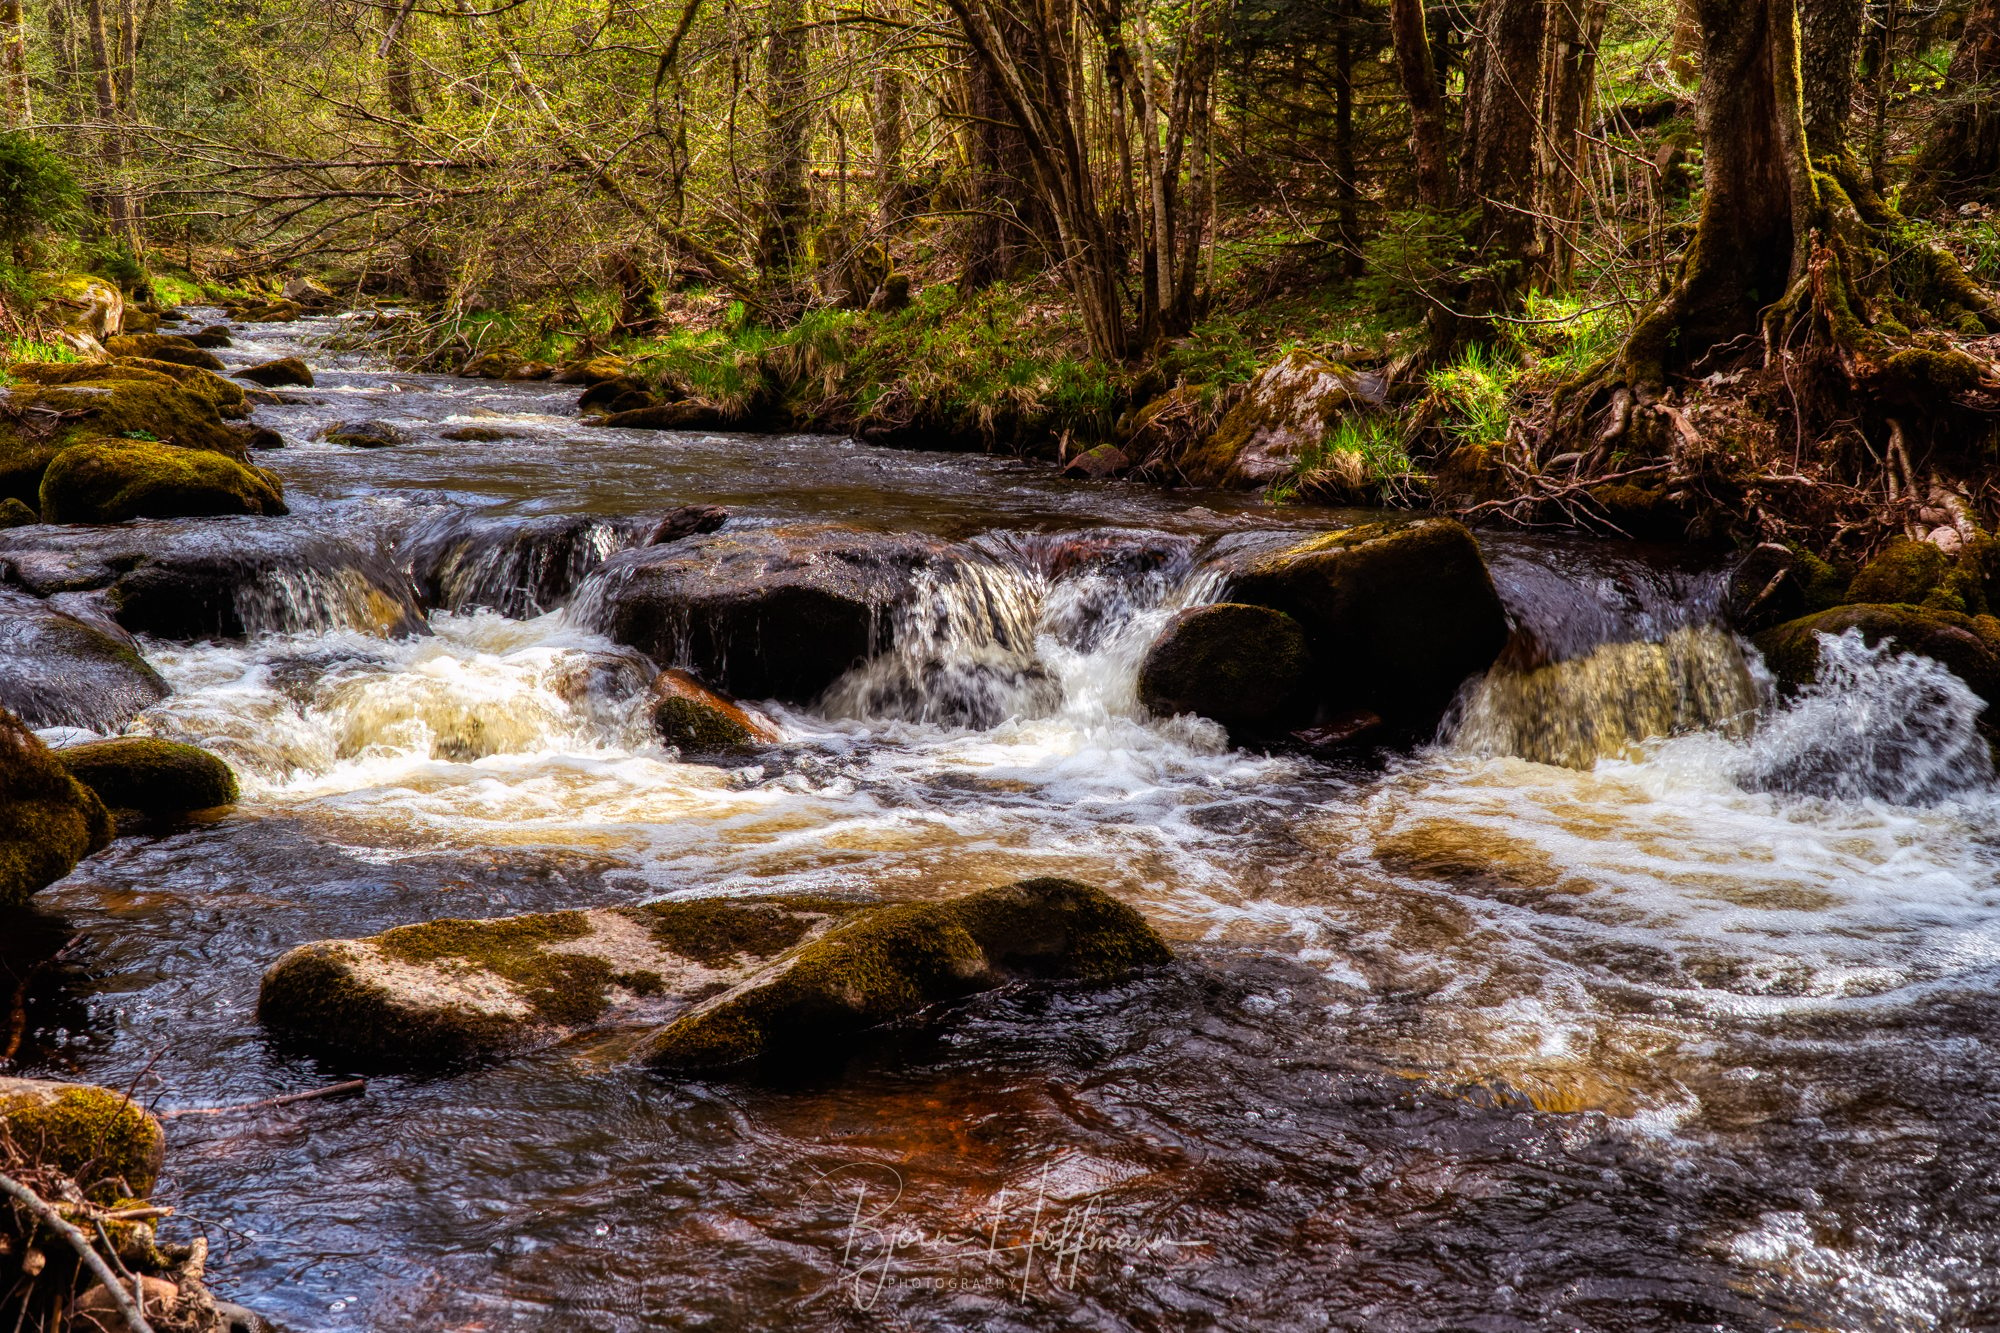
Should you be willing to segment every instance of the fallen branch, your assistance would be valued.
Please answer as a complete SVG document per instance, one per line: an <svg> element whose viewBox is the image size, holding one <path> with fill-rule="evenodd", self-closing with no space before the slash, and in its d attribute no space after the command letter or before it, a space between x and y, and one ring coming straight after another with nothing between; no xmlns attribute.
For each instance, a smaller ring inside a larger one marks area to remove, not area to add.
<svg viewBox="0 0 2000 1333"><path fill-rule="evenodd" d="M368 1082L364 1079L355 1079L325 1087L273 1097L253 1102L215 1107L182 1108L156 1113L161 1120L190 1115L219 1115L267 1108L365 1090Z"/></svg>
<svg viewBox="0 0 2000 1333"><path fill-rule="evenodd" d="M0 1173L0 1191L13 1197L69 1244L82 1261L107 1289L115 1307L132 1333L155 1333L109 1267L85 1235L36 1193L9 1176Z"/></svg>

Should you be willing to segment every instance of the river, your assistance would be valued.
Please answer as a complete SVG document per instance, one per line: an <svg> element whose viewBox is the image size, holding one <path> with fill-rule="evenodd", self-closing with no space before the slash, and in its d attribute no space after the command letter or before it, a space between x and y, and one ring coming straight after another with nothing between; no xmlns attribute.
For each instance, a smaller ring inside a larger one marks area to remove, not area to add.
<svg viewBox="0 0 2000 1333"><path fill-rule="evenodd" d="M1820 689L1780 706L1748 648L1716 623L1721 571L1690 555L1574 540L1481 534L1509 612L1566 665L1475 684L1437 742L1405 756L1338 759L1233 750L1210 723L1144 719L1133 698L1139 655L1173 610L1214 597L1217 553L1355 517L1118 483L1074 483L1013 460L884 450L836 438L679 435L584 428L572 388L411 375L324 345L341 320L240 326L231 365L303 354L319 382L256 414L291 446L259 457L285 480L293 517L158 524L233 542L257 524L297 524L389 564L425 544L478 533L420 637L381 638L344 615L337 570L277 582L247 640L144 647L174 690L136 728L209 746L237 766L245 797L222 817L123 838L43 894L0 958L16 974L75 942L32 983L21 1072L132 1087L162 1110L240 1102L321 1086L351 1072L273 1046L253 1018L259 974L292 944L422 921L699 895L845 889L923 899L1046 872L1092 881L1142 908L1182 961L1114 988L1036 987L992 993L871 1043L838 1072L689 1083L628 1066L588 1041L452 1076L374 1078L364 1096L171 1122L163 1201L212 1239L218 1289L294 1329L1967 1329L2000 1324L1999 800L1971 724L1979 703L1940 668L1845 643ZM646 727L643 662L587 628L591 564L677 504L723 504L737 525L829 520L948 536L978 555L932 635L851 675L814 708L772 706L788 741L755 764L682 764ZM408 442L365 451L312 440L333 419L386 419ZM601 520L556 552L533 535L579 513Z"/></svg>

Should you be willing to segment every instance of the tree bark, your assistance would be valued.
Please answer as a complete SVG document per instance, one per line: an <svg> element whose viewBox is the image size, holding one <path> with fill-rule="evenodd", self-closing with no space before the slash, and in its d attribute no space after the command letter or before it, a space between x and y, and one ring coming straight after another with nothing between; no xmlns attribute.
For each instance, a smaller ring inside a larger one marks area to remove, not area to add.
<svg viewBox="0 0 2000 1333"><path fill-rule="evenodd" d="M1431 208L1442 208L1448 205L1450 183L1446 155L1444 90L1432 58L1423 0L1391 0L1390 16L1393 43L1402 90L1409 107L1412 124L1410 142L1414 163L1417 202Z"/></svg>
<svg viewBox="0 0 2000 1333"><path fill-rule="evenodd" d="M1538 155L1536 201L1540 277L1552 288L1567 287L1572 279L1584 186L1580 170L1579 140L1594 91L1597 55L1608 8L1607 0L1551 0L1542 132Z"/></svg>
<svg viewBox="0 0 2000 1333"><path fill-rule="evenodd" d="M885 227L893 225L901 219L908 205L907 191L904 176L904 82L900 70L886 66L875 73L871 106L874 163L878 198L878 216Z"/></svg>
<svg viewBox="0 0 2000 1333"><path fill-rule="evenodd" d="M762 178L762 215L758 245L759 264L767 279L783 279L804 258L803 235L810 207L808 172L810 113L807 84L807 31L803 22L803 0L772 0L766 44L765 132L765 166Z"/></svg>
<svg viewBox="0 0 2000 1333"><path fill-rule="evenodd" d="M20 128L32 123L33 111L27 74L25 27L21 0L5 0L0 5L0 61L4 61L4 70L7 124L12 128Z"/></svg>
<svg viewBox="0 0 2000 1333"><path fill-rule="evenodd" d="M1039 227L1030 203L1035 195L1034 170L1022 130L1009 111L999 88L998 76L982 61L974 58L966 72L964 83L968 117L970 212L959 285L962 292L975 292L1012 274L1037 236L1047 236L1051 230ZM1017 40L1029 40L1023 29Z"/></svg>
<svg viewBox="0 0 2000 1333"><path fill-rule="evenodd" d="M1815 157L1846 152L1863 18L1863 0L1814 0L1800 8L1801 66L1805 129L1810 153Z"/></svg>
<svg viewBox="0 0 2000 1333"><path fill-rule="evenodd" d="M1970 13L1947 72L1945 90L1951 100L1933 124L1914 162L1906 197L1910 211L1977 201L2000 201L2000 0L1979 0Z"/></svg>
<svg viewBox="0 0 2000 1333"><path fill-rule="evenodd" d="M126 152L119 111L120 101L116 80L117 58L106 24L103 0L86 0L85 18L94 78L93 83L106 163L115 177L105 197L106 215L113 234L130 241L132 237L132 212L125 182Z"/></svg>
<svg viewBox="0 0 2000 1333"><path fill-rule="evenodd" d="M1432 351L1442 353L1465 338L1479 336L1493 316L1507 314L1518 306L1530 272L1539 259L1535 215L1535 163L1544 80L1542 71L1548 0L1485 0L1468 77L1460 193L1468 203L1476 200L1480 211L1471 238L1470 280L1462 283L1450 310L1435 311L1430 330Z"/></svg>

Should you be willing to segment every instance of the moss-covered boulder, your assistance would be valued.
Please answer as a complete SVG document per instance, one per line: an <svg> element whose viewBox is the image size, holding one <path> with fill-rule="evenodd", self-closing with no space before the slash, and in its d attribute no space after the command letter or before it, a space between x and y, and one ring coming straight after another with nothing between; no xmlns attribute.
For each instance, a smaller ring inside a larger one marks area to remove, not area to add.
<svg viewBox="0 0 2000 1333"><path fill-rule="evenodd" d="M56 456L46 470L39 492L45 522L75 524L110 524L143 517L164 518L241 514L270 516L287 514L279 478L266 470L211 451L129 439L99 439L76 444Z"/></svg>
<svg viewBox="0 0 2000 1333"><path fill-rule="evenodd" d="M1079 480L1103 480L1117 477L1125 473L1131 466L1131 459L1117 445L1106 443L1095 446L1073 458L1062 468L1062 475Z"/></svg>
<svg viewBox="0 0 2000 1333"><path fill-rule="evenodd" d="M0 498L0 529L29 525L40 521L38 511L20 500L11 496Z"/></svg>
<svg viewBox="0 0 2000 1333"><path fill-rule="evenodd" d="M118 284L81 272L67 272L42 280L42 288L48 292L48 306L58 329L69 335L65 340L74 346L82 341L93 350L124 328L124 292L118 291Z"/></svg>
<svg viewBox="0 0 2000 1333"><path fill-rule="evenodd" d="M246 322L259 323L290 322L298 320L306 311L300 302L282 298L259 305L245 308L236 313Z"/></svg>
<svg viewBox="0 0 2000 1333"><path fill-rule="evenodd" d="M231 805L239 798L236 776L224 761L200 747L148 737L123 737L71 746L55 751L55 757L110 810L130 810L150 815L182 813Z"/></svg>
<svg viewBox="0 0 2000 1333"><path fill-rule="evenodd" d="M389 422L377 420L336 422L320 431L319 438L326 442L354 448L384 448L406 443L409 438L407 432Z"/></svg>
<svg viewBox="0 0 2000 1333"><path fill-rule="evenodd" d="M631 363L623 358L607 354L599 354L567 363L556 370L552 377L555 383L593 385L618 380L631 374Z"/></svg>
<svg viewBox="0 0 2000 1333"><path fill-rule="evenodd" d="M1491 666L1508 638L1508 619L1472 535L1462 524L1443 518L1366 525L1325 534L1265 554L1242 556L1226 563L1229 601L1264 606L1290 615L1303 628L1316 665L1314 692L1323 712L1373 712L1394 727L1419 730L1435 724L1465 680Z"/></svg>
<svg viewBox="0 0 2000 1333"><path fill-rule="evenodd" d="M78 861L109 844L113 830L109 814L96 796L76 781L32 732L13 713L0 708L0 910L19 906L38 891L70 873Z"/></svg>
<svg viewBox="0 0 2000 1333"><path fill-rule="evenodd" d="M781 732L770 719L701 684L692 674L678 668L662 672L653 684L648 705L656 731L667 744L676 747L687 757L746 752L781 740Z"/></svg>
<svg viewBox="0 0 2000 1333"><path fill-rule="evenodd" d="M249 407L243 387L209 371L176 363L133 357L121 357L107 363L19 363L9 371L18 382L49 386L94 382L126 381L157 386L176 387L206 401L223 420L248 416Z"/></svg>
<svg viewBox="0 0 2000 1333"><path fill-rule="evenodd" d="M661 406L662 399L644 384L628 376L621 376L593 382L581 394L578 401L579 412L586 414L613 415Z"/></svg>
<svg viewBox="0 0 2000 1333"><path fill-rule="evenodd" d="M1213 432L1181 458L1178 470L1188 484L1248 488L1266 485L1295 471L1301 458L1321 445L1343 413L1381 405L1387 389L1379 377L1303 351L1295 351L1260 371Z"/></svg>
<svg viewBox="0 0 2000 1333"><path fill-rule="evenodd" d="M167 695L168 687L117 628L86 623L24 592L0 586L0 703L32 728L69 726L98 731L114 730Z"/></svg>
<svg viewBox="0 0 2000 1333"><path fill-rule="evenodd" d="M506 369L501 378L508 381L537 381L550 379L556 369L551 363L535 360L522 360L515 362Z"/></svg>
<svg viewBox="0 0 2000 1333"><path fill-rule="evenodd" d="M1722 604L1727 622L1741 633L1752 634L1790 620L1836 606L1846 601L1849 578L1834 566L1801 547L1773 542L1760 544L1744 554L1731 569Z"/></svg>
<svg viewBox="0 0 2000 1333"><path fill-rule="evenodd" d="M1948 552L1934 542L1899 539L1889 544L1855 575L1843 600L1855 603L1915 605L1933 610L1975 615L1989 614L2000 595L2000 541L1983 533L1964 540L1954 531L1948 534L1954 549Z"/></svg>
<svg viewBox="0 0 2000 1333"><path fill-rule="evenodd" d="M1028 977L1107 981L1171 961L1170 949L1137 912L1098 890L1069 880L1043 877L942 902L886 906L858 917L792 951L765 970L676 1019L650 1046L648 1059L657 1069L700 1071L792 1056L823 1057L853 1033L919 1012L929 1005Z"/></svg>
<svg viewBox="0 0 2000 1333"><path fill-rule="evenodd" d="M502 379L516 362L515 358L504 352L492 351L478 354L467 361L459 372L464 378Z"/></svg>
<svg viewBox="0 0 2000 1333"><path fill-rule="evenodd" d="M610 428L668 431L700 431L725 430L743 424L739 416L716 405L699 400L690 399L615 412L593 419L590 424Z"/></svg>
<svg viewBox="0 0 2000 1333"><path fill-rule="evenodd" d="M150 1114L119 1091L83 1084L0 1076L0 1132L30 1163L54 1169L75 1180L96 1203L142 1197L152 1190L162 1165L164 1145L162 1125Z"/></svg>
<svg viewBox="0 0 2000 1333"><path fill-rule="evenodd" d="M177 335L153 333L130 333L117 336L107 340L104 347L115 357L132 357L168 362L218 372L225 369L224 364L210 352Z"/></svg>
<svg viewBox="0 0 2000 1333"><path fill-rule="evenodd" d="M234 343L231 331L227 325L218 324L205 327L192 334L180 335L198 347L211 350L231 347Z"/></svg>
<svg viewBox="0 0 2000 1333"><path fill-rule="evenodd" d="M620 553L605 561L575 610L593 627L663 663L687 666L699 678L741 697L811 702L851 667L894 641L900 608L909 602L920 570L938 579L956 578L961 554L944 542L918 535L873 533L831 524L716 532Z"/></svg>
<svg viewBox="0 0 2000 1333"><path fill-rule="evenodd" d="M1234 731L1269 732L1305 718L1313 672L1312 655L1302 628L1290 615L1261 606L1227 603L1190 608L1177 614L1149 650L1138 673L1140 703L1157 716L1192 713L1218 721Z"/></svg>
<svg viewBox="0 0 2000 1333"><path fill-rule="evenodd" d="M1855 629L1871 647L1890 640L1900 650L1938 660L1990 705L2000 702L2000 619L1906 605L1852 604L1792 620L1759 634L1753 640L1775 678L1788 690L1795 690L1815 681L1819 665L1820 635L1838 636Z"/></svg>
<svg viewBox="0 0 2000 1333"><path fill-rule="evenodd" d="M311 388L315 382L311 368L299 357L284 357L237 370L235 375L264 387L298 386Z"/></svg>
<svg viewBox="0 0 2000 1333"><path fill-rule="evenodd" d="M707 899L481 920L444 920L402 927L369 938L320 941L295 947L272 965L263 978L257 1013L267 1028L293 1042L380 1066L432 1065L533 1049L595 1024L654 1026L669 1021L698 1000L736 985L782 955L868 908L855 901L802 897Z"/></svg>
<svg viewBox="0 0 2000 1333"><path fill-rule="evenodd" d="M31 503L35 496L18 490L32 474L38 492L40 468L24 461L42 452L41 468L66 445L91 437L147 439L225 454L243 460L249 454L240 433L225 422L215 403L156 372L129 366L108 368L93 378L56 384L19 384L0 397L0 487Z"/></svg>

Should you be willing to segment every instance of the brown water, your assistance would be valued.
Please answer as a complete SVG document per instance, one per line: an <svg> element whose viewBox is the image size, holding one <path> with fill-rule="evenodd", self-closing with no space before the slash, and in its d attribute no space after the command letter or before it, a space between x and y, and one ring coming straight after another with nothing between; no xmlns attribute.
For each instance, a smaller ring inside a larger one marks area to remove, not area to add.
<svg viewBox="0 0 2000 1333"><path fill-rule="evenodd" d="M827 438L754 439L592 431L573 419L573 390L400 375L318 349L327 322L248 329L233 361L302 351L323 369L305 402L258 412L295 444L270 457L292 492L295 525L379 561L479 533L424 637L390 641L348 626L323 568L276 581L266 630L235 644L147 646L176 691L137 727L214 746L239 766L246 799L224 819L120 839L8 926L0 960L17 973L79 941L32 982L25 1071L138 1086L164 1109L253 1100L346 1075L267 1043L251 1014L261 969L291 944L425 920L704 894L854 888L919 899L1048 871L1087 877L1136 903L1176 944L1181 964L1110 990L1042 987L982 996L872 1042L840 1065L747 1082L674 1082L622 1065L589 1042L477 1071L375 1080L365 1097L171 1123L166 1199L215 1242L228 1293L300 1329L978 1328L1235 1329L1970 1329L2000 1324L2000 1081L1992 1055L2000 918L1991 770L1970 728L1978 704L1942 671L1844 643L1825 691L1779 710L1737 640L1714 625L1715 571L1677 557L1553 540L1486 539L1503 596L1554 667L1475 682L1439 744L1404 758L1343 764L1230 750L1207 724L1142 719L1131 684L1142 649L1172 609L1215 595L1214 553L1341 517L1117 484L1072 484L1005 460L891 452ZM588 629L589 566L671 505L725 503L738 524L834 517L963 540L969 569L921 643L859 670L814 708L776 709L789 737L782 758L732 770L679 763L642 725L644 665ZM336 417L392 419L413 442L368 452L306 442ZM158 525L189 540L242 541L243 523ZM603 520L558 550L546 526L575 513ZM519 438L453 444L440 431L478 422Z"/></svg>

